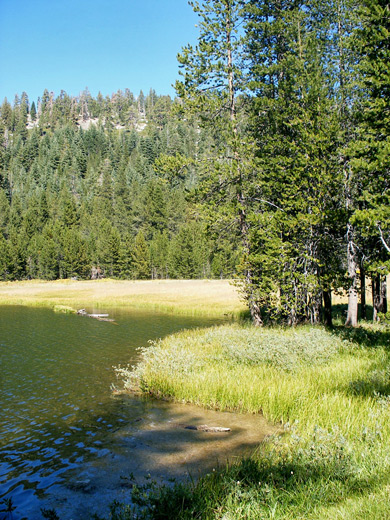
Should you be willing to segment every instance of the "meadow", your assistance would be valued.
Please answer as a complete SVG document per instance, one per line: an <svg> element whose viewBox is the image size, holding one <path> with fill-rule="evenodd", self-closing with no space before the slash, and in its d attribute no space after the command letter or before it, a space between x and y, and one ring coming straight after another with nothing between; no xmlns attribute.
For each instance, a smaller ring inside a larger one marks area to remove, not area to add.
<svg viewBox="0 0 390 520"><path fill-rule="evenodd" d="M30 281L0 282L0 305L22 305L50 307L60 312L71 312L83 307L95 308L114 307L122 307L138 309L151 310L173 314L178 314L223 317L239 317L245 310L245 306L241 300L237 288L226 280L156 280L136 281L104 279L85 281L67 280L45 281L36 280Z"/></svg>
<svg viewBox="0 0 390 520"><path fill-rule="evenodd" d="M357 329L347 329L340 325L331 330L320 327L276 328L253 329L250 325L233 324L195 331L184 331L153 344L142 351L142 362L133 370L117 369L127 389L162 398L223 410L238 410L244 413L261 413L271 422L279 425L284 432L267 441L250 458L205 476L191 485L155 486L140 491L135 486L134 499L140 509L135 506L115 509L113 518L138 518L261 519L330 519L379 519L390 518L388 495L390 488L390 354L390 330L385 324L373 326L367 323Z"/></svg>

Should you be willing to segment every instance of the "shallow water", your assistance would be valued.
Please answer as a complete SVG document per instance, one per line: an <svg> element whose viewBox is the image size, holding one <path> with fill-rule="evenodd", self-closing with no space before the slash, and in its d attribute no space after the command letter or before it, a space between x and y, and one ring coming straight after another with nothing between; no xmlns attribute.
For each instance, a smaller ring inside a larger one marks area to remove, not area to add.
<svg viewBox="0 0 390 520"><path fill-rule="evenodd" d="M12 518L42 519L40 508L55 508L62 520L84 518L92 511L102 514L113 499L129 500L129 478L132 474L140 481L148 474L159 481L191 475L195 477L201 472L210 471L221 462L256 446L271 430L260 417L246 417L203 410L199 408L127 396L112 396L109 385L116 380L112 366L137 363L137 347L146 346L149 341L185 328L209 326L217 320L112 309L98 309L102 313L107 311L116 323L102 322L81 316L58 314L46 309L7 306L0 309L0 499L11 498L16 508ZM185 429L186 425L230 426L231 433L210 433Z"/></svg>

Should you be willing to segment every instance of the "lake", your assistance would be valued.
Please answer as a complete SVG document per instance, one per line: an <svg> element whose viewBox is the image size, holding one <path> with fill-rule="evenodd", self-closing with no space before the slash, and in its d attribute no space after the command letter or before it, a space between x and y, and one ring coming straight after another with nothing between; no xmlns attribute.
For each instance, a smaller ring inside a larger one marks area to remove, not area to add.
<svg viewBox="0 0 390 520"><path fill-rule="evenodd" d="M10 497L15 507L13 518L42 519L41 508L54 508L62 520L81 518L96 510L101 514L112 499L129 500L132 476L139 481L150 476L161 483L190 474L194 476L212 469L235 453L240 454L247 449L253 449L269 430L261 417L251 416L244 421L242 416L203 410L192 406L180 405L132 396L113 396L109 386L116 381L113 366L137 363L137 348L147 346L149 341L186 328L203 327L218 323L217 319L197 318L131 311L123 309L86 309L90 312L108 312L115 323L105 322L71 314L61 314L45 309L11 306L2 306L0 312L0 501ZM185 425L214 424L233 428L231 434L210 434L186 429Z"/></svg>

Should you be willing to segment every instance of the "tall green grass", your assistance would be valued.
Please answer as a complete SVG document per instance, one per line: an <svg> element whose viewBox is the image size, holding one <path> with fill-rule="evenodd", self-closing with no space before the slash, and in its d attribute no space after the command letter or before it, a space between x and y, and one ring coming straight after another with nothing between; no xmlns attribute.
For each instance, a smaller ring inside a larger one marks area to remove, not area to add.
<svg viewBox="0 0 390 520"><path fill-rule="evenodd" d="M352 518L364 503L365 518L390 518L390 507L384 498L390 482L390 335L388 330L370 328L354 330L339 328L332 332L322 328L272 329L259 330L244 326L230 325L210 329L179 333L142 350L142 362L134 369L118 368L127 389L136 389L149 394L224 410L237 410L247 413L261 413L272 422L283 424L286 433L263 446L250 459L203 478L190 489L182 485L153 489L142 509L151 518L209 518L240 519L257 518L304 519Z"/></svg>

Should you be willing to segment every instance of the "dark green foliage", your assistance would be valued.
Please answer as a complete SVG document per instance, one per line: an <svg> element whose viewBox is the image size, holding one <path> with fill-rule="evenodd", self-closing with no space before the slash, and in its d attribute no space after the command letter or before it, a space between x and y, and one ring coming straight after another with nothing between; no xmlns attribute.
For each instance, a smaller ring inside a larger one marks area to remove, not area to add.
<svg viewBox="0 0 390 520"><path fill-rule="evenodd" d="M12 118L13 114L11 105L7 100L7 98L5 98L1 106L0 111L1 118L5 128L9 130L11 127Z"/></svg>
<svg viewBox="0 0 390 520"><path fill-rule="evenodd" d="M181 228L170 248L171 254L171 258L172 270L177 278L191 279L196 278L206 278L210 277L210 267L209 263L210 253L210 247L204 231L200 225L195 222Z"/></svg>
<svg viewBox="0 0 390 520"><path fill-rule="evenodd" d="M31 120L34 121L36 120L37 114L35 103L34 100L31 105L30 112Z"/></svg>
<svg viewBox="0 0 390 520"><path fill-rule="evenodd" d="M253 167L251 145L248 141L247 125L248 121L244 102L240 93L247 89L247 66L245 62L245 43L243 9L246 3L239 0L209 1L189 2L200 19L200 33L197 47L187 45L178 56L183 80L176 82L176 90L182 101L182 109L188 117L199 117L201 126L209 137L210 149L205 157L200 157L200 176L196 191L196 199L201 205L211 229L218 234L227 233L236 238L244 258L240 271L240 276L245 287L244 292L253 320L257 325L261 325L263 321L253 278L253 270L248 260L252 252L252 246L249 235L249 216L252 212L250 194L252 182L256 182L256 171Z"/></svg>
<svg viewBox="0 0 390 520"><path fill-rule="evenodd" d="M31 278L55 279L59 277L90 278L92 268L100 270L100 275L121 278L168 278L210 275L211 248L207 247L201 254L198 244L185 243L184 237L194 221L186 195L197 180L193 157L200 152L199 142L205 139L197 129L195 120L181 121L172 110L173 101L167 96L159 96L153 91L137 100L129 91L119 91L110 98L99 95L94 100L87 88L78 99L69 97L63 90L58 97L46 90L37 104L30 105L26 94L16 98L13 107L5 99L0 109L0 276L4 280ZM233 272L235 259L229 258L227 273Z"/></svg>
<svg viewBox="0 0 390 520"><path fill-rule="evenodd" d="M141 216L143 224L142 228L146 237L151 238L156 231L161 232L167 228L168 221L167 206L168 195L167 191L160 182L153 180L146 185L146 191L143 203L143 213Z"/></svg>
<svg viewBox="0 0 390 520"><path fill-rule="evenodd" d="M133 268L134 278L141 279L147 279L151 277L150 263L149 256L149 250L142 231L140 231L137 235L135 239L134 247L132 253L132 264Z"/></svg>
<svg viewBox="0 0 390 520"><path fill-rule="evenodd" d="M319 17L315 10L315 3L309 5L298 2L250 2L247 9L248 31L248 50L251 64L251 79L250 88L256 96L253 102L252 131L259 145L256 154L256 162L261 174L254 191L257 209L251 219L251 240L254 245L248 260L254 272L254 281L261 303L291 323L308 320L319 321L323 290L330 290L339 280L341 274L340 251L343 230L342 174L337 155L337 145L340 132L333 91L333 72L329 67L329 57L332 53L333 37L333 21L325 9Z"/></svg>
<svg viewBox="0 0 390 520"><path fill-rule="evenodd" d="M183 80L175 84L187 117L198 117L212 146L208 151L208 161L199 166L196 193L210 230L236 237L241 244L242 260L237 270L254 322L260 325L266 317L277 318L292 324L304 321L318 322L322 318L331 326L331 291L340 286L347 287L350 299L347 323L356 326L359 261L361 268L382 279L388 271L390 244L389 226L388 123L389 84L388 77L389 6L380 0L272 1L201 0L190 3L200 19L198 45L187 45L178 57ZM380 283L381 299L386 301L382 282ZM162 169L168 164L167 160L155 167Z"/></svg>
<svg viewBox="0 0 390 520"><path fill-rule="evenodd" d="M153 234L152 240L150 242L150 265L152 277L154 279L163 278L167 278L169 274L173 276L173 272L171 262L169 256L169 252L172 246L167 231L160 232L158 231Z"/></svg>
<svg viewBox="0 0 390 520"><path fill-rule="evenodd" d="M354 213L351 220L361 231L363 247L366 251L365 266L368 271L382 275L390 271L390 157L389 153L390 145L390 9L388 3L380 0L363 0L359 10L360 24L354 39L358 57L359 85L361 89L357 105L358 112L356 116L359 124L354 142L349 146L356 177L356 187Z"/></svg>

